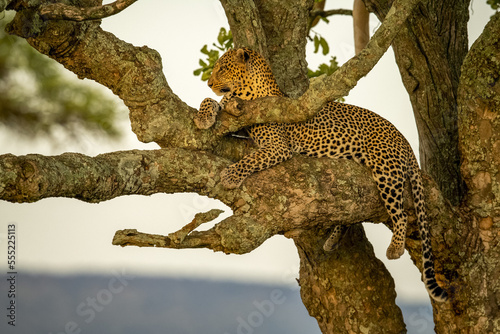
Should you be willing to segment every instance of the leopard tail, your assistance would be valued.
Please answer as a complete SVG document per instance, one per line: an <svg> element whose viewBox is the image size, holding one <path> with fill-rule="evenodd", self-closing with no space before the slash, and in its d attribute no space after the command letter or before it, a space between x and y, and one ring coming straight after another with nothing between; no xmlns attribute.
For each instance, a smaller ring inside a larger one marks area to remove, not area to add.
<svg viewBox="0 0 500 334"><path fill-rule="evenodd" d="M431 297L436 301L443 302L448 299L448 294L443 288L438 285L435 275L434 264L431 242L428 224L425 210L424 191L421 173L414 155L412 154L409 171L413 197L422 244L423 276L423 280L426 288Z"/></svg>

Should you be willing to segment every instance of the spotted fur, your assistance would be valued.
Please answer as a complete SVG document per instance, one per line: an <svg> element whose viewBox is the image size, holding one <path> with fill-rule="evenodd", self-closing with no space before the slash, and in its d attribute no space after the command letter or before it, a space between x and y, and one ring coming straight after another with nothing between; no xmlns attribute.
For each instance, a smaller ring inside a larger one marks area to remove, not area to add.
<svg viewBox="0 0 500 334"><path fill-rule="evenodd" d="M221 175L221 183L228 188L236 188L251 174L271 167L291 157L293 153L304 154L313 157L325 157L351 159L359 163L370 167L382 200L393 223L393 236L386 254L389 259L397 259L404 253L407 217L403 209L403 195L405 180L410 179L422 243L422 251L424 268L423 279L430 294L436 301L446 301L447 293L436 282L430 238L424 205L423 187L420 170L410 145L399 131L389 122L371 111L344 103L330 102L311 120L301 123L275 123L252 125L248 130L250 136L258 146L258 150L226 168ZM226 52L216 63L208 85L218 95L224 96L220 104L209 98L203 101L194 122L200 128L208 128L214 124L217 114L230 98L236 96L245 100L249 100L266 96L283 96L265 59L256 52L249 49L237 49ZM345 228L337 225L323 246L327 252L336 248Z"/></svg>

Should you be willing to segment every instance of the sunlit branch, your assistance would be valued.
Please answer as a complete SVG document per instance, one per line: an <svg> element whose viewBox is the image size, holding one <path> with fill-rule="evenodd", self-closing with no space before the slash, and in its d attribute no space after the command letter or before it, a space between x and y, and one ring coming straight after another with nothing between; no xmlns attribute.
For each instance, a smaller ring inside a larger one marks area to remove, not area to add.
<svg viewBox="0 0 500 334"><path fill-rule="evenodd" d="M0 155L0 199L12 202L33 202L49 197L61 197L76 198L84 201L97 202L108 200L120 196L133 194L148 195L155 193L198 192L217 191L218 173L229 163L208 153L179 149L162 149L164 150L119 151L92 157L76 153L67 153L57 156L47 156L32 154L24 156ZM210 175L202 176L206 169L213 171ZM224 201L223 193L219 198Z"/></svg>
<svg viewBox="0 0 500 334"><path fill-rule="evenodd" d="M61 3L42 4L39 10L40 14L44 19L55 20L63 20L78 21L95 20L105 18L117 14L137 1L138 0L118 0L112 3L100 6L91 7L85 8L72 6Z"/></svg>

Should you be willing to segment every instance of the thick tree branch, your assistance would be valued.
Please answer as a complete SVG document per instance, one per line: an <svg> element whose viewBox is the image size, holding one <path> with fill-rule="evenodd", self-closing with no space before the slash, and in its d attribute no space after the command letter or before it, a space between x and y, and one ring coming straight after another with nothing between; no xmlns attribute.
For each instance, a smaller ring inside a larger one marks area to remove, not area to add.
<svg viewBox="0 0 500 334"><path fill-rule="evenodd" d="M422 0L413 0L409 1L395 1L385 19L370 40L366 48L347 62L338 70L330 76L324 76L311 81L309 89L298 99L293 99L281 97L270 97L249 101L234 99L226 105L227 112L222 112L220 120L211 131L216 135L220 135L240 129L251 124L273 122L299 122L304 121L314 116L324 104L346 95L350 90L356 86L357 82L371 70L386 51L399 31L399 27L403 24L416 6ZM237 117L232 115L242 115Z"/></svg>
<svg viewBox="0 0 500 334"><path fill-rule="evenodd" d="M259 13L254 1L222 0L220 1L224 9L233 34L234 42L237 47L248 47L259 52L267 58L268 56L268 49L266 41L266 36L264 31Z"/></svg>
<svg viewBox="0 0 500 334"><path fill-rule="evenodd" d="M356 223L362 221L383 221L388 217L380 202L377 189L366 168L351 161L297 157L271 169L249 176L242 189L227 191L219 185L219 173L229 162L208 153L177 149L165 149L150 151L127 151L110 153L92 157L71 153L50 157L35 155L20 156L6 155L0 156L0 199L16 202L31 202L50 197L69 197L91 202L98 202L129 194L149 195L155 193L194 192L221 200L234 211L234 215L216 227L229 240L238 236L246 242L240 242L232 248L226 245L224 249L240 253L255 248L272 235L286 231L307 229L320 226L326 230L334 223ZM284 189L280 186L284 182L291 186ZM221 230L228 231L225 235Z"/></svg>
<svg viewBox="0 0 500 334"><path fill-rule="evenodd" d="M24 156L4 155L0 156L0 198L12 202L32 202L49 197L68 197L90 202L98 202L130 194L148 195L161 192L169 193L195 191L206 195L208 189L215 194L221 188L215 185L218 180L218 174L229 162L208 153L177 149L165 149L149 151L126 151L109 153L91 157L76 153L66 153L59 156L45 156L34 154ZM224 201L225 197L221 196L218 198Z"/></svg>
<svg viewBox="0 0 500 334"><path fill-rule="evenodd" d="M0 156L0 199L15 202L32 202L48 197L70 197L91 202L98 202L129 194L149 195L155 193L194 192L221 200L233 210L234 214L212 228L221 238L221 244L211 244L212 236L190 234L180 243L190 242L189 235L198 237L197 243L214 249L241 254L250 251L275 234L284 233L290 237L305 230L316 229L327 232L334 224L353 224L364 221L387 221L387 215L378 195L378 190L366 168L348 160L314 159L299 156L272 168L249 177L242 188L230 191L223 189L219 184L219 173L229 162L208 153L178 149L164 149L151 151L127 151L110 153L92 157L71 153L50 157L35 155L20 156L6 155ZM429 216L432 221L440 221L439 216L450 212L432 183L427 183ZM406 194L406 208L411 214L413 208L410 194ZM409 214L411 222L415 218ZM419 255L418 245L414 245ZM289 186L282 187L283 182Z"/></svg>
<svg viewBox="0 0 500 334"><path fill-rule="evenodd" d="M49 20L68 20L80 22L81 21L102 19L119 13L137 1L138 0L118 0L112 3L100 6L80 8L62 3L49 3L41 5L39 11L42 18Z"/></svg>

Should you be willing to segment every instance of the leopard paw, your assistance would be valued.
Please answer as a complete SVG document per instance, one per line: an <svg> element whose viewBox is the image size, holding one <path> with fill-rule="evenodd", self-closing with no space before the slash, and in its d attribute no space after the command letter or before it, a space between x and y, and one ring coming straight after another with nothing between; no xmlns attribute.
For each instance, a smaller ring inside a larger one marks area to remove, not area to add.
<svg viewBox="0 0 500 334"><path fill-rule="evenodd" d="M230 166L226 168L221 172L221 183L225 188L229 189L233 189L237 188L241 185L244 180L244 177L238 176L231 166Z"/></svg>
<svg viewBox="0 0 500 334"><path fill-rule="evenodd" d="M207 129L211 127L215 123L217 114L221 108L219 104L214 100L210 98L205 98L201 104L198 112L194 119L195 125L200 129Z"/></svg>
<svg viewBox="0 0 500 334"><path fill-rule="evenodd" d="M335 250L339 247L341 239L347 229L347 226L341 225L337 225L331 234L325 242L323 246L323 248L326 252L330 252Z"/></svg>
<svg viewBox="0 0 500 334"><path fill-rule="evenodd" d="M391 260L400 258L403 254L405 249L404 246L405 245L396 245L392 243L391 243L387 250L386 254L387 258Z"/></svg>

